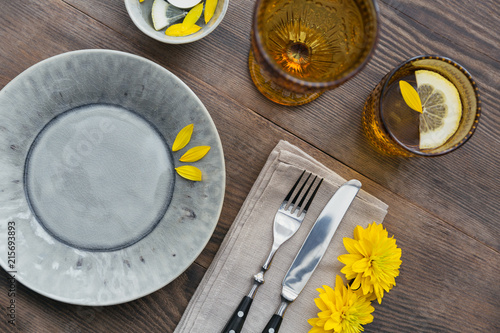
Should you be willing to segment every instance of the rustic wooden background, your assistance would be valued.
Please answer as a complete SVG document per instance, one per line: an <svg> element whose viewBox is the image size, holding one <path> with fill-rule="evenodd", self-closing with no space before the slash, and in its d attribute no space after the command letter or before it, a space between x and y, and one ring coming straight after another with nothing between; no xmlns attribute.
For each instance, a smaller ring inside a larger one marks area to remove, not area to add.
<svg viewBox="0 0 500 333"><path fill-rule="evenodd" d="M254 0L232 0L223 22L211 35L196 43L175 46L160 43L142 34L132 23L121 0L2 0L0 10L0 89L27 68L44 59L71 50L98 48L119 50L140 55L162 65L186 82L207 107L220 133L226 158L227 184L225 201L217 228L205 250L188 270L168 286L150 295L129 303L107 307L85 307L69 305L49 299L19 285L17 296L17 325L14 329L7 322L4 309L8 303L6 273L0 269L0 331L41 332L173 332L198 284L203 276L271 150L281 138L300 147L345 178L355 177L363 181L364 189L389 204L389 213L384 224L403 250L403 265L395 287L376 308L374 322L365 327L366 332L500 332L500 170L500 4L495 0L379 0L381 27L380 40L374 56L363 72L342 86L325 94L309 105L291 108L277 105L262 97L251 82L246 65L249 48L249 36ZM372 150L363 137L360 126L362 105L369 92L390 69L408 58L420 54L436 54L450 57L465 66L477 80L483 104L483 112L477 132L465 146L449 155L430 159L403 159L383 156Z"/></svg>

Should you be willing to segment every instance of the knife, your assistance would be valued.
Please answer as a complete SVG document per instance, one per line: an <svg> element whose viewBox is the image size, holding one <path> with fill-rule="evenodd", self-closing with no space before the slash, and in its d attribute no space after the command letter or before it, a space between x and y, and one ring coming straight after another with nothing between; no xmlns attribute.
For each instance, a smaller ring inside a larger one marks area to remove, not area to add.
<svg viewBox="0 0 500 333"><path fill-rule="evenodd" d="M335 193L329 201L317 219L291 265L282 282L281 303L274 315L271 318L262 333L274 333L278 332L280 326L287 306L295 300L303 289L324 255L338 226L352 202L361 188L361 183L357 180L353 179L343 184Z"/></svg>

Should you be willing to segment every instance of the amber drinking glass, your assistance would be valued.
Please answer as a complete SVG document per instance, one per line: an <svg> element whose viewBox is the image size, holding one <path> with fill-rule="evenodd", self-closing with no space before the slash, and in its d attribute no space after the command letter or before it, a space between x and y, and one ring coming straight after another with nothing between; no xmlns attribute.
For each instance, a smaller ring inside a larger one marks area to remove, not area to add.
<svg viewBox="0 0 500 333"><path fill-rule="evenodd" d="M252 79L259 91L272 101L285 105L299 105L307 103L319 97L324 91L335 88L354 76L366 65L377 43L378 29L378 8L374 0L257 0L254 13L251 39L252 45L249 57L249 68Z"/></svg>
<svg viewBox="0 0 500 333"><path fill-rule="evenodd" d="M423 156L439 156L450 152L462 146L473 134L478 124L481 111L481 105L478 89L474 80L468 71L451 59L439 56L422 55L412 58L404 62L388 73L374 89L366 101L363 111L362 122L363 130L370 143L380 152L390 155L397 155L406 157ZM406 103L401 90L400 81L405 81L414 86L421 102L423 112L419 113L414 110Z"/></svg>

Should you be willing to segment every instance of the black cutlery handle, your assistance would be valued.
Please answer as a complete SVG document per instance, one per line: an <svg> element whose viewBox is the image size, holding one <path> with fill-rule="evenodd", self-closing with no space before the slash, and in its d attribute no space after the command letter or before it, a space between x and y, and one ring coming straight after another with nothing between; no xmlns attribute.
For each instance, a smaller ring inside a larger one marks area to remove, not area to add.
<svg viewBox="0 0 500 333"><path fill-rule="evenodd" d="M277 314L274 314L271 318L262 332L263 333L276 333L278 332L283 319L283 317Z"/></svg>
<svg viewBox="0 0 500 333"><path fill-rule="evenodd" d="M242 300L230 319L224 328L220 333L237 333L241 332L241 330L245 321L251 306L253 299L246 295Z"/></svg>

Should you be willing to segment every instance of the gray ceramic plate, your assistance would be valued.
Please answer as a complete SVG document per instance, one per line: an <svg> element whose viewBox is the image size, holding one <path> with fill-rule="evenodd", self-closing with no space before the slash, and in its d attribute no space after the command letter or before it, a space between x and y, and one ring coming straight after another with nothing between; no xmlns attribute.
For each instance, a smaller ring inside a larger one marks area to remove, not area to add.
<svg viewBox="0 0 500 333"><path fill-rule="evenodd" d="M0 264L26 286L48 297L64 302L83 305L110 305L130 301L160 289L185 271L206 245L217 223L223 200L225 184L224 158L219 136L208 112L196 95L179 79L161 66L138 56L110 50L82 50L59 55L41 62L23 72L0 91L0 240L10 246L0 248ZM203 171L203 179L200 183L186 180L176 174L174 168L184 164L178 160L186 150L197 145L208 145L212 148L204 158L191 164ZM190 143L182 151L172 152L170 148L179 130L192 122L195 128Z"/></svg>

